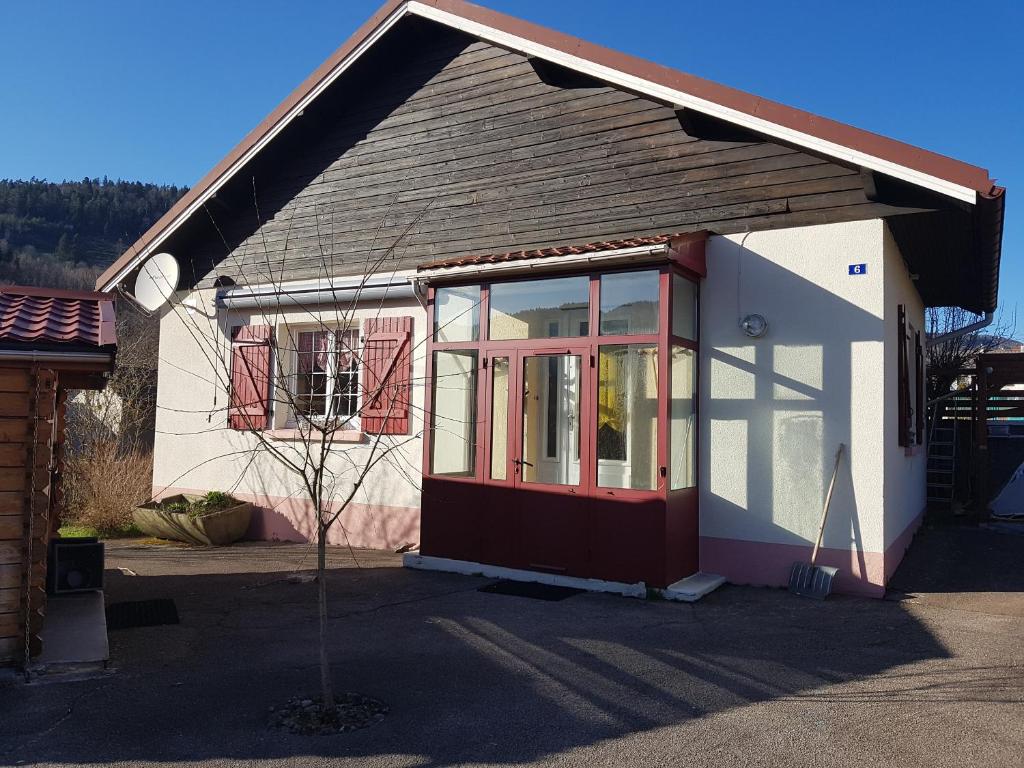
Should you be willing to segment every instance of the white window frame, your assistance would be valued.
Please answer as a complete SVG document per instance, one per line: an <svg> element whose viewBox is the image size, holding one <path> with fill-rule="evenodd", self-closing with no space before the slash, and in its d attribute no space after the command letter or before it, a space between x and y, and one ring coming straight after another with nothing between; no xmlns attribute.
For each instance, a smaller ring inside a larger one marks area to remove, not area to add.
<svg viewBox="0 0 1024 768"><path fill-rule="evenodd" d="M309 326L295 329L291 332L294 338L293 348L290 352L290 369L286 374L293 385L292 394L294 398L298 399L299 361L299 339L303 333L328 333L328 339L326 381L327 385L324 395L325 409L329 409L335 394L334 390L338 375L338 363L339 355L338 340L344 334L349 333L353 334L356 342L351 349L355 363L355 411L350 417L336 416L339 422L339 428L345 430L359 430L361 426L360 414L362 406L363 365L361 360L362 350L359 332L356 328L340 326L336 327ZM328 416L326 412L318 416L305 414L299 415L293 405L289 410L285 428L296 429L301 419L320 425L326 424Z"/></svg>

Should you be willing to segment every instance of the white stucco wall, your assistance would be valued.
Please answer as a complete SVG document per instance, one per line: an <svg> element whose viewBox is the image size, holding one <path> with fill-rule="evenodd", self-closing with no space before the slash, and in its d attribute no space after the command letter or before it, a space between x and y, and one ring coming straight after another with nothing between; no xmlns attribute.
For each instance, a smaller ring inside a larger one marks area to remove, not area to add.
<svg viewBox="0 0 1024 768"><path fill-rule="evenodd" d="M823 546L836 549L881 552L885 546L884 484L889 448L886 438L886 315L884 223L873 220L710 238L707 255L708 274L701 293L700 484L700 527L702 537L786 545L809 545L815 537L838 443L846 446L830 510ZM740 319L751 312L763 315L770 325L765 337L750 339L739 327ZM866 274L849 276L849 264L867 264Z"/></svg>
<svg viewBox="0 0 1024 768"><path fill-rule="evenodd" d="M770 576L748 576L757 583L779 583L796 549L804 560L815 537L837 445L846 445L823 543L830 551L851 553L845 568L867 583L880 583L880 559L857 560L855 553L882 553L907 529L924 506L924 449L907 456L897 440L896 310L904 302L912 326L923 326L922 303L883 221L875 220L710 238L707 253L708 274L701 287L701 334L699 440L700 531L703 540L717 542L716 561L741 560L775 547L775 562L756 565ZM232 324L278 322L277 317L213 311L213 290L179 298L161 322L154 489L221 489L273 500L304 497L300 483L269 455L250 460L259 443L251 434L225 429L227 401L223 372L231 351L225 334ZM417 528L422 447L417 436L370 476L345 523L352 543L382 546L406 542L410 525ZM380 314L414 317L412 435L423 433L426 315L421 306L413 301L386 304ZM740 318L753 312L766 316L770 328L764 337L752 340L739 328ZM339 444L336 469L350 459L359 465L366 445ZM303 536L302 511L281 504L287 521ZM355 312L356 322L379 314L376 306ZM293 324L312 318L291 311L282 318ZM850 264L867 264L866 274L849 275ZM186 298L199 309L191 315L182 304ZM728 544L769 545L753 551Z"/></svg>
<svg viewBox="0 0 1024 768"><path fill-rule="evenodd" d="M266 500L280 520L270 515L262 534L269 538L303 538L311 534L310 519L301 507L306 495L300 480L265 450L252 459L260 441L252 434L227 428L227 393L225 383L231 350L227 336L231 326L249 324L298 325L336 318L328 306L312 316L308 310L290 310L278 316L264 316L257 310L214 311L214 290L179 295L161 319L154 468L154 494L165 495L165 489L222 490ZM418 531L419 484L422 449L426 316L422 306L413 299L356 309L350 319L360 325L366 317L413 316L413 385L410 435L383 436L381 440L404 444L372 471L356 495L353 508L331 539L360 546L387 546L418 541ZM353 476L352 466L362 467L369 450L367 443L335 442L330 468L342 477L341 487ZM273 443L283 451L301 451L302 442L280 439ZM278 415L271 425L281 427L284 421ZM186 304L196 306L191 313Z"/></svg>

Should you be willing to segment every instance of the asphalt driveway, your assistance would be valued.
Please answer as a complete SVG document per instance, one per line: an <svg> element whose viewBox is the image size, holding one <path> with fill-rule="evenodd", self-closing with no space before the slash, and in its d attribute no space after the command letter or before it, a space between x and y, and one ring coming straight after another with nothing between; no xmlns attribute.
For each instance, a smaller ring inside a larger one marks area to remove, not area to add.
<svg viewBox="0 0 1024 768"><path fill-rule="evenodd" d="M972 529L923 531L895 583L904 593L885 601L838 597L817 603L777 590L725 587L694 606L589 594L554 602L478 592L485 579L402 570L397 555L334 549L330 576L332 652L339 687L387 701L392 711L382 723L361 731L333 737L300 737L267 730L268 709L294 695L316 693L315 584L287 579L296 568L311 567L306 546L245 544L222 550L178 549L115 542L108 551L108 602L171 596L181 615L180 625L113 631L110 637L114 671L98 679L0 687L0 764L66 765L447 766L451 765L702 766L1012 766L1024 763L1024 536ZM950 561L959 557L981 558L972 570Z"/></svg>

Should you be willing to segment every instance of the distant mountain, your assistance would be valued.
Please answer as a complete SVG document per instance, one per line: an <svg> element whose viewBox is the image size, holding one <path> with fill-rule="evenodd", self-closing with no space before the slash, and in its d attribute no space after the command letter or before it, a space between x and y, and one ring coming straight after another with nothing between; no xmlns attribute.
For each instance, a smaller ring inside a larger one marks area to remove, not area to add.
<svg viewBox="0 0 1024 768"><path fill-rule="evenodd" d="M0 282L89 289L100 271L118 256L162 215L188 188L182 187L86 178L79 182L52 183L40 180L0 180Z"/></svg>
<svg viewBox="0 0 1024 768"><path fill-rule="evenodd" d="M1020 352L1024 351L1024 342L1013 338L1002 336L992 336L983 334L979 334L979 339L987 351L994 352Z"/></svg>

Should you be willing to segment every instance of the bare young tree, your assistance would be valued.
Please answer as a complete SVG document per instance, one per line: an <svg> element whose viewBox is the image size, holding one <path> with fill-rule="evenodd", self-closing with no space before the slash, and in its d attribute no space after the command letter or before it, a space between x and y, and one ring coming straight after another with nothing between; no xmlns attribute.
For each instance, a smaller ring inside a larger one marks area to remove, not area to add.
<svg viewBox="0 0 1024 768"><path fill-rule="evenodd" d="M197 351L196 365L212 375L221 391L237 386L220 414L251 438L256 448L246 460L250 468L263 458L284 469L294 484L294 493L308 497L315 522L320 687L324 717L330 718L335 711L336 698L328 649L327 551L329 534L352 504L375 469L386 468L389 475L419 487L419 471L402 456L402 448L421 439L423 430L413 430L414 388L423 384L411 374L397 379L381 374L380 355L389 354L392 368L410 365L415 352L413 339L376 342L372 336L360 341L358 330L369 318L385 318L388 290L368 292L368 286L397 273L395 249L429 207L429 203L390 244L377 246L376 238L354 269L351 255L346 261L347 272L359 272L341 294L330 280L337 264L325 213L315 207L319 248L320 297L292 293L282 263L273 263L260 229L253 236L262 252L254 263L251 250L245 269L249 284L262 286L259 294L253 293L253 321L274 329L269 339L251 339L260 349L247 356L225 355L225 343L232 329L223 313L202 311L174 302L170 308L189 331ZM293 438L285 442L268 433L266 419L254 416L237 389L239 376L249 381L256 396L269 400L274 410L288 414L289 424L294 424ZM335 440L339 433L371 420L380 425L401 411L408 413L409 428L406 434L387 434L384 430L366 431L365 443L355 444ZM241 257L224 241L228 260ZM269 355L271 375L267 377L264 354ZM291 234L290 219L285 242Z"/></svg>
<svg viewBox="0 0 1024 768"><path fill-rule="evenodd" d="M1014 315L1007 319L1001 312L992 325L965 335L946 339L928 347L928 399L932 400L954 389L963 375L964 370L970 368L978 355L1000 349L1012 335L1015 329L1016 319ZM981 316L959 307L933 307L926 310L927 337L931 339L953 332L981 320Z"/></svg>

